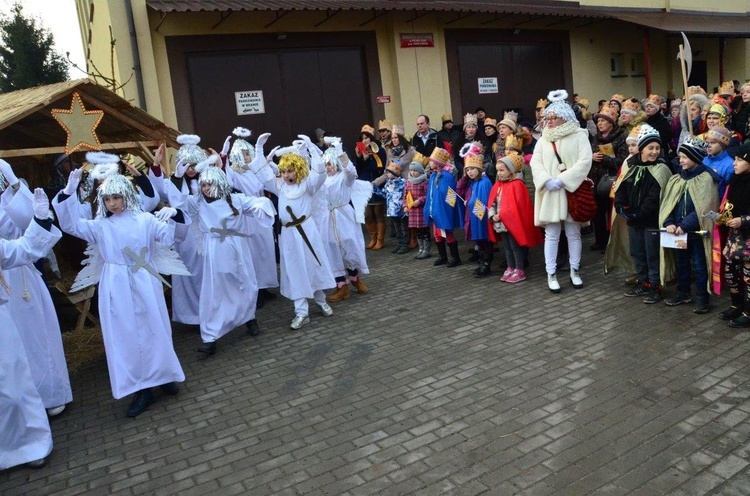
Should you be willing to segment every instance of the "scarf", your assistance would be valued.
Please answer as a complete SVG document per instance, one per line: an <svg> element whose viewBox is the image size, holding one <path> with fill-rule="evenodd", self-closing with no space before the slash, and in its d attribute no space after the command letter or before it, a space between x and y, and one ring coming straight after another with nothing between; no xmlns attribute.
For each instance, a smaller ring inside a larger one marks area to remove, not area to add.
<svg viewBox="0 0 750 496"><path fill-rule="evenodd" d="M571 134L580 128L580 127L577 121L571 120L564 123L554 128L546 127L542 130L542 135L547 141L551 142L555 142Z"/></svg>
<svg viewBox="0 0 750 496"><path fill-rule="evenodd" d="M733 217L737 217L750 215L750 172L738 175L733 173L730 177L728 183L727 201L733 204Z"/></svg>
<svg viewBox="0 0 750 496"><path fill-rule="evenodd" d="M422 173L421 175L416 177L412 177L410 174L408 177L408 181L413 184L419 184L426 180L428 178L427 177L426 173Z"/></svg>
<svg viewBox="0 0 750 496"><path fill-rule="evenodd" d="M391 154L398 157L399 156L403 153L404 149L403 145L398 145L400 146L392 147L391 150Z"/></svg>

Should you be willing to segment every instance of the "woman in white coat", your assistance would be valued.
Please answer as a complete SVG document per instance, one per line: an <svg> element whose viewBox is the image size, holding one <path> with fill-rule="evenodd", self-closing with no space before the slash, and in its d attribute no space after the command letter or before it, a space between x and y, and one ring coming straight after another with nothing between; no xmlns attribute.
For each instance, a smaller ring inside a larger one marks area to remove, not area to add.
<svg viewBox="0 0 750 496"><path fill-rule="evenodd" d="M48 289L39 272L31 263L4 271L5 278L12 291L7 305L24 344L35 385L50 416L59 415L64 409L66 404L72 401L72 393L57 314ZM20 238L33 220L33 194L15 175L10 165L5 161L0 159L0 171L7 180L9 185L0 198L0 238L8 240Z"/></svg>
<svg viewBox="0 0 750 496"><path fill-rule="evenodd" d="M14 240L0 239L0 335L0 430L0 471L25 463L34 468L42 468L53 447L52 437L46 412L32 377L24 347L7 304L12 291L4 277L4 272L12 268L27 265L44 256L61 237L60 231L53 226L49 214L49 202L43 190L39 189L34 191L33 209L35 217L22 237Z"/></svg>
<svg viewBox="0 0 750 496"><path fill-rule="evenodd" d="M561 231L564 226L569 248L570 281L574 288L580 288L584 286L579 274L582 248L580 228L588 223L575 222L568 212L567 192L574 192L587 177L592 164L592 153L587 130L580 127L572 107L565 101L568 95L565 89L549 92L548 99L550 103L544 111L545 126L535 148L530 163L535 187L534 218L535 225L545 227L544 255L549 289L554 293L559 293L561 289L556 274L556 261Z"/></svg>

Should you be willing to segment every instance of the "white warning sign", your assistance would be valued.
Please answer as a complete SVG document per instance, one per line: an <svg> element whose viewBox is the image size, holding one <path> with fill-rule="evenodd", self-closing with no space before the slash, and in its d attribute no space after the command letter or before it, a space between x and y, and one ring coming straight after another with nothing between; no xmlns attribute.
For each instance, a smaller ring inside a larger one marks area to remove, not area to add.
<svg viewBox="0 0 750 496"><path fill-rule="evenodd" d="M478 90L479 94L485 94L498 93L498 77L479 77L478 80Z"/></svg>
<svg viewBox="0 0 750 496"><path fill-rule="evenodd" d="M236 107L237 109L237 115L265 114L263 92L262 90L253 90L247 91L235 92Z"/></svg>

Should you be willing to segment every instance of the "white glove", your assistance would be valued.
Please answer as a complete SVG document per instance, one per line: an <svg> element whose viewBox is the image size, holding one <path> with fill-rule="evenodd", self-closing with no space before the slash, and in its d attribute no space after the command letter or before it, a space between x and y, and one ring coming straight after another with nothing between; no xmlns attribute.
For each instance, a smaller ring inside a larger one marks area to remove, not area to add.
<svg viewBox="0 0 750 496"><path fill-rule="evenodd" d="M277 150L279 150L280 146L275 146L271 151L266 157L266 163L269 163L273 161L273 158Z"/></svg>
<svg viewBox="0 0 750 496"><path fill-rule="evenodd" d="M230 149L231 141L232 137L231 135L226 138L221 151L221 155L227 155Z"/></svg>
<svg viewBox="0 0 750 496"><path fill-rule="evenodd" d="M309 137L301 134L297 136L304 144L306 149L311 156L317 156L322 158L323 153L321 149L311 141Z"/></svg>
<svg viewBox="0 0 750 496"><path fill-rule="evenodd" d="M342 140L341 142L341 138L335 138L333 139L335 140L331 141L330 146L332 146L336 152L338 156L344 154Z"/></svg>
<svg viewBox="0 0 750 496"><path fill-rule="evenodd" d="M35 217L41 220L50 218L49 200L45 192L42 188L36 188L34 191L34 197L32 201L32 205Z"/></svg>
<svg viewBox="0 0 750 496"><path fill-rule="evenodd" d="M257 138L255 148L255 156L258 157L258 156L265 157L263 152L264 146L267 141L271 135L271 133L263 133Z"/></svg>
<svg viewBox="0 0 750 496"><path fill-rule="evenodd" d="M177 213L177 209L170 207L163 207L162 209L154 213L154 215L158 220L162 221L166 221L174 217Z"/></svg>
<svg viewBox="0 0 750 496"><path fill-rule="evenodd" d="M178 178L182 178L184 175L189 165L187 162L178 162L175 167L175 169L174 176Z"/></svg>
<svg viewBox="0 0 750 496"><path fill-rule="evenodd" d="M69 175L67 183L62 193L68 196L72 196L75 194L82 177L82 169L74 169Z"/></svg>
<svg viewBox="0 0 750 496"><path fill-rule="evenodd" d="M545 182L545 188L549 191L556 191L562 188L564 183L560 180L556 178L551 178Z"/></svg>
<svg viewBox="0 0 750 496"><path fill-rule="evenodd" d="M0 159L0 172L5 178L10 186L15 186L19 181L17 177L14 173L11 166L6 160Z"/></svg>
<svg viewBox="0 0 750 496"><path fill-rule="evenodd" d="M295 147L299 150L299 154L303 156L303 158L308 150L308 148L307 143L303 140L299 139L293 141L292 144Z"/></svg>

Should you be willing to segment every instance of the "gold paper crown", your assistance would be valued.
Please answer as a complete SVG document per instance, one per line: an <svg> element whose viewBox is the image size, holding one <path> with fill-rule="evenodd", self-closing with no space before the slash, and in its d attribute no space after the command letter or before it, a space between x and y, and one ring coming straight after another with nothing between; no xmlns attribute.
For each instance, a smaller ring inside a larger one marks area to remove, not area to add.
<svg viewBox="0 0 750 496"><path fill-rule="evenodd" d="M382 120L379 120L378 126L378 130L390 130L392 127L391 123L386 119Z"/></svg>
<svg viewBox="0 0 750 496"><path fill-rule="evenodd" d="M518 117L518 113L512 110L511 110L504 112L504 115L503 120L511 120L515 122L517 122Z"/></svg>
<svg viewBox="0 0 750 496"><path fill-rule="evenodd" d="M621 94L613 94L609 101L616 101L621 104L624 100L625 99L623 95Z"/></svg>
<svg viewBox="0 0 750 496"><path fill-rule="evenodd" d="M549 103L549 101L548 100L544 98L539 98L536 104L536 109L542 109L546 107Z"/></svg>
<svg viewBox="0 0 750 496"><path fill-rule="evenodd" d="M405 127L402 125L393 124L392 129L392 134L404 136L405 132Z"/></svg>
<svg viewBox="0 0 750 496"><path fill-rule="evenodd" d="M386 168L386 170L392 173L397 176L401 176L402 169L400 165L393 163L389 163Z"/></svg>
<svg viewBox="0 0 750 496"><path fill-rule="evenodd" d="M734 94L734 83L731 81L726 81L721 84L718 91L718 94L724 96L733 96Z"/></svg>
<svg viewBox="0 0 750 496"><path fill-rule="evenodd" d="M442 122L451 121L452 123L452 116L449 114L443 114L441 117Z"/></svg>
<svg viewBox="0 0 750 496"><path fill-rule="evenodd" d="M468 113L464 116L463 120L464 122L464 128L469 125L472 125L477 126L478 122L477 117L475 114Z"/></svg>
<svg viewBox="0 0 750 496"><path fill-rule="evenodd" d="M412 159L412 162L416 162L420 163L424 166L427 166L429 162L429 158L418 152L416 152Z"/></svg>
<svg viewBox="0 0 750 496"><path fill-rule="evenodd" d="M706 96L707 96L706 92L702 87L698 86L688 86L686 92L687 90L687 95L685 96L689 97L693 95L700 94Z"/></svg>
<svg viewBox="0 0 750 496"><path fill-rule="evenodd" d="M638 102L632 100L634 99L628 99L623 102L622 107L622 111L629 110L633 112L633 113L637 113L638 111L642 110L641 104Z"/></svg>
<svg viewBox="0 0 750 496"><path fill-rule="evenodd" d="M450 155L448 151L444 149L436 147L431 154L429 158L429 161L436 163L439 165L448 165L450 159Z"/></svg>
<svg viewBox="0 0 750 496"><path fill-rule="evenodd" d="M487 126L491 126L494 128L498 127L497 126L497 120L495 119L490 118L486 117L484 120L484 126L487 127Z"/></svg>
<svg viewBox="0 0 750 496"><path fill-rule="evenodd" d="M483 164L484 160L482 155L468 155L464 160L464 168L473 168L482 169L484 168Z"/></svg>
<svg viewBox="0 0 750 496"><path fill-rule="evenodd" d="M367 132L373 135L373 137L375 133L375 129L371 126L368 124L364 124L361 129L361 133Z"/></svg>
<svg viewBox="0 0 750 496"><path fill-rule="evenodd" d="M576 103L581 107L587 109L589 108L590 104L588 99L584 98L579 98Z"/></svg>
<svg viewBox="0 0 750 496"><path fill-rule="evenodd" d="M662 100L660 96L655 94L652 94L648 96L648 97L644 102L644 106L649 104L658 107L656 108L660 107Z"/></svg>
<svg viewBox="0 0 750 496"><path fill-rule="evenodd" d="M512 134L507 136L505 140L505 150L513 150L521 152L523 148L523 137L519 137Z"/></svg>

